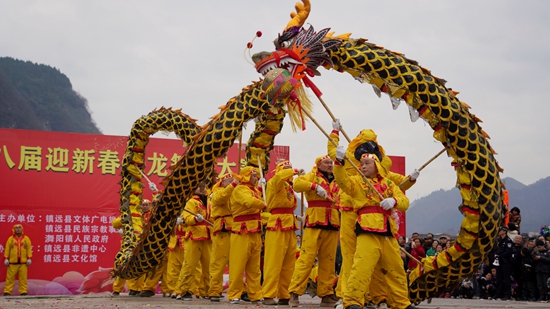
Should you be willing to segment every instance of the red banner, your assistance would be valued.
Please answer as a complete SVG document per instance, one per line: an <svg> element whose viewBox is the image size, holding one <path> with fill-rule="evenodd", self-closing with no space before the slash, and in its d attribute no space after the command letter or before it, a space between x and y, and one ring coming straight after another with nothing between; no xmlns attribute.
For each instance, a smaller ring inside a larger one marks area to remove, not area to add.
<svg viewBox="0 0 550 309"><path fill-rule="evenodd" d="M108 278L108 271L113 265L114 257L119 248L120 236L112 228L111 221L118 216L120 169L128 137L85 134L78 134L36 131L0 129L0 187L3 193L0 202L0 253L4 253L5 242L12 233L14 223L21 223L27 236L31 239L33 247L32 265L28 269L29 295L58 294L73 294L103 292L101 286L92 282ZM184 149L180 140L160 138L151 138L147 148L144 174L161 189L160 181L169 173L169 167L177 162ZM237 172L237 163L239 159L239 146L235 144L225 157L218 159L216 168L221 175L229 171ZM280 158L289 158L289 146L275 146L271 153L272 163L269 170L273 170L275 161ZM0 267L0 281L6 277L6 267ZM151 191L144 189L144 198L151 198ZM242 145L240 159L245 160L244 145ZM18 294L16 284L13 294ZM1 281L0 289L5 285Z"/></svg>

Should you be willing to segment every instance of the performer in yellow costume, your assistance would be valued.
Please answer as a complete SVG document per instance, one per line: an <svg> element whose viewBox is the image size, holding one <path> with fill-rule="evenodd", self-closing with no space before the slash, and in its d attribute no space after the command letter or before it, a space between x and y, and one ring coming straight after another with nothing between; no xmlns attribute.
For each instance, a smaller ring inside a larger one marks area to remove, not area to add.
<svg viewBox="0 0 550 309"><path fill-rule="evenodd" d="M8 239L6 243L4 254L5 259L4 263L8 268L7 270L4 291L4 296L10 296L13 290L15 282L15 276L17 275L19 279L19 294L23 296L27 294L27 268L31 265L32 251L32 246L30 238L23 233L23 226L20 224L15 224L12 229L12 234Z"/></svg>
<svg viewBox="0 0 550 309"><path fill-rule="evenodd" d="M235 187L231 197L231 203L233 220L232 233L230 239L230 247L231 247L229 263L229 286L227 294L228 298L233 303L239 303L241 295L243 291L243 274L246 272L247 283L248 287L248 295L251 302L258 303L262 297L260 262L260 256L262 244L261 235L261 217L260 212L267 207L262 198L261 192L256 185L258 181L258 176L255 168L248 166L241 170L237 178L240 184Z"/></svg>
<svg viewBox="0 0 550 309"><path fill-rule="evenodd" d="M187 226L184 255L184 263L182 267L178 281L176 292L181 295L183 300L192 300L192 284L198 262L202 265L202 277L201 282L206 282L205 290L208 290L208 286L210 277L209 270L211 247L212 244L210 226L204 221L210 218L207 207L207 201L205 184L201 181L192 198L187 201L185 208L196 215L194 216L187 212L183 212L183 217Z"/></svg>
<svg viewBox="0 0 550 309"><path fill-rule="evenodd" d="M264 279L262 287L264 299L263 305L288 305L290 294L288 290L296 261L296 230L299 228L294 215L297 203L294 191L292 187L292 181L294 176L299 174L299 169L293 169L289 161L285 160L278 163L273 177L268 181L266 190L267 206L267 210L270 214L266 227L264 263ZM275 296L278 300L278 302L274 300Z"/></svg>
<svg viewBox="0 0 550 309"><path fill-rule="evenodd" d="M297 192L304 192L308 205L305 221L305 228L301 245L301 251L294 270L289 290L291 292L289 306L294 307L299 306L298 296L303 294L307 286L307 281L317 255L318 258L318 272L317 295L322 298L320 307L333 307L337 301L332 288L335 276L335 257L338 240L339 216L336 206L333 201L338 194L339 188L334 180L333 171L333 159L326 155L316 158L314 168L305 175L300 175L294 182L293 188Z"/></svg>
<svg viewBox="0 0 550 309"><path fill-rule="evenodd" d="M234 189L237 185L237 181L233 181L233 176L230 172L221 177L219 181L213 186L210 203L212 210L211 217L213 221L212 240L212 252L210 264L210 285L208 295L211 301L216 302L220 301L223 290L223 275L226 268L229 264L230 247L231 227L233 223L233 219L230 204L230 199Z"/></svg>
<svg viewBox="0 0 550 309"><path fill-rule="evenodd" d="M356 238L355 227L357 220L357 214L353 208L352 199L347 193L341 190L339 195L338 202L341 215L340 238L340 243L342 255L342 264L337 287L337 293L341 298L346 289L347 281L351 269L356 248ZM404 183L400 190L405 191L415 184L419 174L418 169L411 173L408 177L397 173L391 172L392 161L386 155L383 147L378 144L377 140L377 136L373 130L369 129L362 130L351 142L346 150L346 154L357 167L359 165L359 157L365 153L369 153L376 154L384 167L380 172L396 184ZM388 296L389 287L379 267L376 267L373 274L372 282L364 302L368 308L375 308L375 303L378 307L387 308L387 302L391 302ZM341 128L340 121L337 120L332 123L333 130L330 135L331 139L339 144L339 133ZM327 145L329 156L334 159L336 154L336 146L329 140ZM350 164L346 164L345 169L348 175L358 175L357 170Z"/></svg>
<svg viewBox="0 0 550 309"><path fill-rule="evenodd" d="M367 153L362 155L360 161L360 168L362 175L348 175L343 165L351 163L343 161L347 150L341 145L336 150L336 165L334 170L335 178L342 191L346 192L353 200L353 205L358 214L356 229L357 237L357 242L353 265L348 279L343 301L343 307L347 309L362 309L366 294L370 286L372 276L376 266L380 266L387 273L386 280L389 286L393 303L391 308L402 309L414 309L408 298L407 278L400 257L398 243L394 236L397 232L397 225L392 216L392 210L407 211L410 202L397 185L387 178L383 177L387 172L376 155Z"/></svg>
<svg viewBox="0 0 550 309"><path fill-rule="evenodd" d="M116 277L115 281L113 285L113 296L118 296L123 289L126 282L129 283L127 287L129 291L129 296L138 296L144 285L146 274L145 274L137 278L127 280ZM143 199L141 205L140 204L142 213L141 215L137 214L135 216L141 216L141 222L140 229L136 228L135 227L134 232L139 239L140 235L140 230L142 230L150 216L151 205L151 201L147 199ZM123 235L121 218L117 217L112 221L112 225L122 236ZM152 191L156 193L156 190Z"/></svg>
<svg viewBox="0 0 550 309"><path fill-rule="evenodd" d="M168 247L168 258L167 275L166 282L167 280L168 289L172 291L171 298L176 298L177 296L176 289L184 258L184 246L186 226L183 219L183 214L177 218L177 222L173 232L170 236Z"/></svg>
<svg viewBox="0 0 550 309"><path fill-rule="evenodd" d="M167 251L160 265L156 269L153 276L145 278L143 284L139 297L151 297L155 295L158 283L160 282L161 291L164 297L170 296L170 295L174 290L174 286L168 284L168 265L169 255ZM157 202L160 197L159 191L155 190L152 204L154 209ZM146 217L146 223L148 222L151 215L151 211L148 211Z"/></svg>

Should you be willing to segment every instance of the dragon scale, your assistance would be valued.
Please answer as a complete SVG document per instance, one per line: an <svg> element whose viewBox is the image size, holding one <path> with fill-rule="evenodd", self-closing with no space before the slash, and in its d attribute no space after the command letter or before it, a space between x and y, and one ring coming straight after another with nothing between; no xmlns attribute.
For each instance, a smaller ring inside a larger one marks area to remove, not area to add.
<svg viewBox="0 0 550 309"><path fill-rule="evenodd" d="M316 69L321 66L329 70L348 73L356 79L371 84L378 94L383 92L389 95L395 109L402 100L408 105L413 115L423 118L433 130L433 137L444 145L448 154L452 158L462 199L460 210L464 216L456 242L443 253L423 259L423 267L418 267L409 274L409 298L415 303L437 295L446 288L455 286L461 278L473 273L495 246L497 233L504 213L501 188L500 168L488 141L489 137L480 127L480 119L470 113L468 105L460 101L453 90L445 87L445 81L432 75L430 71L400 54L360 39L349 38L349 34L333 37L328 28L316 32L302 27L310 12L310 0L303 0L295 5L296 13L291 13L292 20L275 41L275 51L258 53L252 56L257 71L265 76L274 69L285 69L297 91L304 85L314 89L310 77L321 75ZM121 211L124 225L124 240L116 257L114 274L127 278L134 278L153 269L162 259L171 233L186 201L201 181L207 178L217 158L224 155L241 133L243 123L256 117L255 130L248 141L246 152L247 165L267 167L269 163L269 151L273 148L274 138L281 130L289 104L299 105L308 99L295 93L287 97L274 97L257 82L242 91L240 95L231 99L217 116L203 127L199 127L187 116L168 120L170 114L155 112L136 121L132 130L124 159L121 186ZM177 130L179 138L190 145L169 176L164 180L165 188L140 239L134 235L131 219L141 201L142 187L139 169L143 169L143 156L149 135L159 130Z"/></svg>
<svg viewBox="0 0 550 309"><path fill-rule="evenodd" d="M124 235L120 251L116 256L113 274L124 279L136 278L153 270L162 260L167 248L169 239L178 217L185 205L185 201L191 197L199 182L209 176L217 158L224 156L241 132L243 123L258 116L261 121L257 124L247 147L264 162L266 169L269 163L268 153L273 147L274 138L281 130L285 112L277 105L273 106L269 101L261 96L262 92L260 83L256 83L245 88L239 96L232 98L215 118L202 128L197 126L193 119L180 113L165 109L155 111L137 120L134 124L128 141L123 163L121 187L121 204L120 209L124 230ZM138 206L141 202L143 185L140 171L144 165L143 160L149 135L161 130L174 131L189 147L174 168L172 173L163 181L165 187L151 214L150 220L139 237L133 231L141 225L141 218L131 214L139 214ZM249 158L251 164L257 164L257 156Z"/></svg>
<svg viewBox="0 0 550 309"><path fill-rule="evenodd" d="M356 40L349 39L343 41L339 48L332 49L329 53L334 64L333 69L346 72L372 85L395 99L404 101L415 109L423 119L427 121L434 131L433 136L447 147L447 152L453 159L458 179L458 183L463 201L461 205L462 212L465 216L460 227L460 232L453 246L438 257L425 260L423 272L418 267L409 276L410 281L409 296L412 302L416 302L438 295L439 291L450 286L476 270L486 256L495 247L495 241L502 216L501 187L498 164L493 155L493 151L487 140L488 136L480 127L477 118L469 112L467 105L459 101L454 92L444 86L444 81L431 75L429 71L421 67L414 61L406 58L399 54L369 43L362 39Z"/></svg>

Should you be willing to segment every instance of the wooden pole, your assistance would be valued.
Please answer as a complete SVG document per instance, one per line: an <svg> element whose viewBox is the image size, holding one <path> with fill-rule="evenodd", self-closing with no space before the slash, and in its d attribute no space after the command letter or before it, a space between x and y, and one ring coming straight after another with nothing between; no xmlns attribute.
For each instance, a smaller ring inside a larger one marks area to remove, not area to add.
<svg viewBox="0 0 550 309"><path fill-rule="evenodd" d="M428 165L438 157L444 152L445 152L446 148L444 148L441 150L434 156L430 159L417 170L420 171L421 171ZM410 175L408 175L405 180L401 183L399 185L400 189L410 178Z"/></svg>
<svg viewBox="0 0 550 309"><path fill-rule="evenodd" d="M260 172L261 178L265 178L264 177L262 166L259 155L257 155L257 161ZM266 194L266 190L265 185L262 181L261 185L263 193L262 195L263 197L264 202L266 205L267 207Z"/></svg>
<svg viewBox="0 0 550 309"><path fill-rule="evenodd" d="M409 258L413 260L420 266L424 265L422 263L422 262L417 259L404 249L405 248L400 247L400 250L406 254Z"/></svg>
<svg viewBox="0 0 550 309"><path fill-rule="evenodd" d="M346 154L345 158L354 168L362 177L364 181L368 184L373 191L376 192L380 199L383 200L384 198L379 191L376 190L372 184L362 173L359 169L351 160ZM334 146L338 147L338 145L330 136L317 122L306 110L302 110L306 115L307 117L311 119L314 123L329 140Z"/></svg>
<svg viewBox="0 0 550 309"><path fill-rule="evenodd" d="M184 211L196 217L198 215L196 214L191 211L184 208L183 211ZM207 220L208 219L203 219L205 222L211 226L213 226L213 223Z"/></svg>
<svg viewBox="0 0 550 309"><path fill-rule="evenodd" d="M239 137L238 154L238 164L237 162L238 172L236 173L240 173L241 165L241 156L242 148L241 150L242 140L242 136L243 132L241 130L241 133Z"/></svg>
<svg viewBox="0 0 550 309"><path fill-rule="evenodd" d="M300 222L300 236L302 242L303 237L304 223L303 221L305 220L304 217L304 194L302 191L300 194L301 205L300 216L302 217L302 222Z"/></svg>
<svg viewBox="0 0 550 309"><path fill-rule="evenodd" d="M329 108L325 103L323 99L321 97L317 96L317 97L324 107L329 114L332 119L335 122L337 120ZM343 129L341 126L340 130L348 142L349 144L351 141L351 140L347 134Z"/></svg>

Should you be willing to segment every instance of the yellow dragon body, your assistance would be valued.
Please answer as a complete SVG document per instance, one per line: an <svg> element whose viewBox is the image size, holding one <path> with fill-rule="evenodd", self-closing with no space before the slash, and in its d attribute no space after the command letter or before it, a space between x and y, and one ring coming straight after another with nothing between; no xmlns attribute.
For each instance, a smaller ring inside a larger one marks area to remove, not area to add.
<svg viewBox="0 0 550 309"><path fill-rule="evenodd" d="M488 141L488 136L479 125L480 120L469 112L469 107L458 99L455 92L445 87L445 81L432 75L428 70L400 54L370 43L365 39L351 39L349 34L334 37L326 28L316 33L311 25L307 30L302 27L311 10L309 0L296 4L296 12L291 14L292 20L275 41L276 51L258 53L252 56L257 70L267 78L243 89L241 93L230 100L210 122L199 128L191 118L176 111L161 109L137 120L131 132L122 172L120 209L124 226L124 241L116 258L113 274L126 278L133 278L153 270L165 254L169 236L185 203L200 182L208 177L217 158L224 155L241 133L244 122L256 118L255 130L247 144L247 164L267 168L269 161L269 152L273 146L275 136L281 131L284 117L288 114L303 120L302 110L307 110L309 104L303 88L307 86L318 93L310 78L321 74L315 69L321 67L347 73L355 78L372 85L378 93L384 92L389 95L394 106L404 101L415 114L425 120L434 131L433 137L444 145L453 160L463 201L460 207L464 216L458 237L452 247L435 257L423 259L423 265L409 274L409 298L415 303L437 295L443 290L456 284L461 278L474 272L493 248L503 214L500 169ZM149 135L160 130L175 131L189 146L164 182L165 187L148 224L140 237L134 236L132 218L136 220L142 192L141 174L139 170L143 168L143 156ZM275 70L285 73L268 79ZM286 92L278 91L286 87Z"/></svg>

